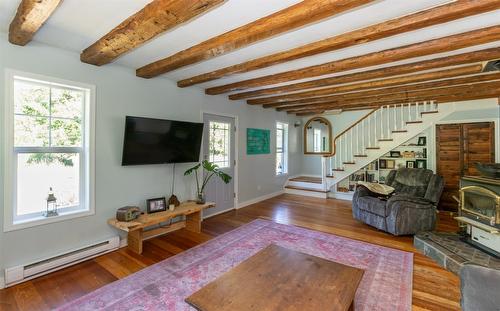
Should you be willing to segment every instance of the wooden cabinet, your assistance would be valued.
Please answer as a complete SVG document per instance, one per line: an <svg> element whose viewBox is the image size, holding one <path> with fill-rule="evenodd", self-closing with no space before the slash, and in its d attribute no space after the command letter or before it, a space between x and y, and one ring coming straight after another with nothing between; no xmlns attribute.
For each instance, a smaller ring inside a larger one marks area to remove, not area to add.
<svg viewBox="0 0 500 311"><path fill-rule="evenodd" d="M465 175L472 176L476 176L480 174L475 167L474 163L478 162L487 163L495 162L494 133L494 122L483 122L479 123L444 124L436 126L436 155L437 173L445 178L445 186L439 208L444 210L453 211L457 211L457 204L453 197L454 196L458 197L459 183L460 177Z"/></svg>

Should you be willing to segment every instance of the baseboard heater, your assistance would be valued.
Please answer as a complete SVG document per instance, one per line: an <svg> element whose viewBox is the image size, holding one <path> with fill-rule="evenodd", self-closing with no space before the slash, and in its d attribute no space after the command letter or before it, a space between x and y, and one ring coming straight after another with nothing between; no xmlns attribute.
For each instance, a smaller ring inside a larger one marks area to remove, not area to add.
<svg viewBox="0 0 500 311"><path fill-rule="evenodd" d="M59 255L32 263L25 265L17 266L5 269L5 283L6 287L10 286L38 277L64 268L109 252L119 248L120 240L118 235L107 240L90 245Z"/></svg>

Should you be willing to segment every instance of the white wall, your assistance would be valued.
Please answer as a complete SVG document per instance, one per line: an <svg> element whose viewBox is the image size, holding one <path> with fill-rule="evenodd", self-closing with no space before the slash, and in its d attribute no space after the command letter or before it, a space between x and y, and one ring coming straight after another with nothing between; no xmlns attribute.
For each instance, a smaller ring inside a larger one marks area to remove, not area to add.
<svg viewBox="0 0 500 311"><path fill-rule="evenodd" d="M362 118L372 110L370 109L367 110L343 112L339 114L333 115L321 115L325 118L331 122L332 128L332 139L333 139L344 130L346 129L358 120ZM321 176L321 155L302 155L302 174L310 176ZM304 117L301 122L304 126L311 117ZM301 146L303 150L303 145L301 145ZM303 125L302 128L303 131Z"/></svg>
<svg viewBox="0 0 500 311"><path fill-rule="evenodd" d="M171 181L171 165L153 165L129 167L121 167L121 158L125 115L130 115L192 121L202 121L201 111L234 115L239 118L238 132L239 148L237 193L239 202L245 202L261 196L282 190L286 177L275 177L274 149L270 155L246 156L246 127L274 129L276 120L289 123L290 135L290 175L299 174L301 165L300 128L293 128L294 118L286 114L229 100L224 96L208 96L199 88L180 89L171 81L160 78L147 80L136 77L133 69L112 65L97 67L81 63L78 54L32 42L24 47L10 45L5 35L0 34L0 90L2 103L5 98L4 69L8 68L96 85L97 90L96 137L96 215L5 233L0 229L0 273L3 268L26 263L100 240L116 234L106 223L107 219L113 217L116 209L126 205L136 205L144 207L146 198L170 195ZM175 194L182 200L193 198L194 190L192 177L184 177L183 172L188 165L177 165ZM3 105L0 114L1 141L0 156L0 200L2 207L0 214L0 227L3 227L3 190L4 178ZM274 146L275 134L271 137Z"/></svg>

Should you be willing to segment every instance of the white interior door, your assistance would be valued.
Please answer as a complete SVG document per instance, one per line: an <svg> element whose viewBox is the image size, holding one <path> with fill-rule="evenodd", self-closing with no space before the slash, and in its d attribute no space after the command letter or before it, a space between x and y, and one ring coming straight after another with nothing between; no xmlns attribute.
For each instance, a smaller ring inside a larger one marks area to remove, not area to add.
<svg viewBox="0 0 500 311"><path fill-rule="evenodd" d="M216 164L226 173L232 177L231 181L226 185L221 179L216 176L212 177L205 189L206 201L216 202L216 207L204 211L204 215L211 215L234 208L235 190L234 184L235 168L235 119L231 117L221 116L210 114L203 114L204 127L203 152L205 159Z"/></svg>

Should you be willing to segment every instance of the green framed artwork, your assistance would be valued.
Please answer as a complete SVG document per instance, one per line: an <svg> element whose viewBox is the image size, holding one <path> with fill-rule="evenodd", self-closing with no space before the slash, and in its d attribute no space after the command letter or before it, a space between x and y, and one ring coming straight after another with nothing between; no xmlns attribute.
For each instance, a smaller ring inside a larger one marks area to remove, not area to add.
<svg viewBox="0 0 500 311"><path fill-rule="evenodd" d="M262 129L247 128L247 155L266 154L270 154L270 130Z"/></svg>

